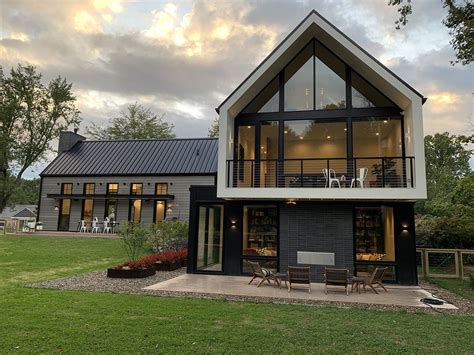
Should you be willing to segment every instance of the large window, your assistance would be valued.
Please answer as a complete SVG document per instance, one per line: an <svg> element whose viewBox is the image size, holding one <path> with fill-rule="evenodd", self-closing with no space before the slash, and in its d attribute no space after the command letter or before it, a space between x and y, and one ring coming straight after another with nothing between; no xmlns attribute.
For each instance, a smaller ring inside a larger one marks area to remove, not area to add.
<svg viewBox="0 0 474 355"><path fill-rule="evenodd" d="M353 153L354 157L397 157L402 155L402 142L401 119L397 118L395 119L388 117L381 117L377 118L353 119Z"/></svg>
<svg viewBox="0 0 474 355"><path fill-rule="evenodd" d="M85 184L84 185L84 191L85 195L93 195L95 192L95 183L87 183Z"/></svg>
<svg viewBox="0 0 474 355"><path fill-rule="evenodd" d="M256 113L275 112L279 112L279 78L277 77L271 81L269 85L263 89L261 93L242 111L245 113Z"/></svg>
<svg viewBox="0 0 474 355"><path fill-rule="evenodd" d="M244 206L243 213L244 213L243 226L243 246L242 255L247 256L272 257L278 257L278 238L277 227L278 223L277 218L277 210L276 206L269 205L271 206Z"/></svg>
<svg viewBox="0 0 474 355"><path fill-rule="evenodd" d="M360 76L352 70L351 74L351 78L352 86L351 90L352 100L352 107L355 108L382 107L394 107L393 103L384 96L379 91Z"/></svg>
<svg viewBox="0 0 474 355"><path fill-rule="evenodd" d="M378 262L381 261L395 262L395 250L394 221L393 208L383 206L381 207L357 207L355 210L355 239L356 261Z"/></svg>
<svg viewBox="0 0 474 355"><path fill-rule="evenodd" d="M130 222L136 223L140 223L141 221L141 214L142 204L142 200L131 200L130 205L130 219L129 217Z"/></svg>
<svg viewBox="0 0 474 355"><path fill-rule="evenodd" d="M103 217L108 217L110 221L115 221L117 217L117 200L108 200L106 201L105 216Z"/></svg>
<svg viewBox="0 0 474 355"><path fill-rule="evenodd" d="M286 121L284 131L284 155L285 159L337 158L345 158L347 155L347 130L345 121L332 121L334 122L320 121L304 120L302 121Z"/></svg>
<svg viewBox="0 0 474 355"><path fill-rule="evenodd" d="M284 72L284 78L285 82L284 93L285 98L284 103L284 111L291 111L314 110L314 70L313 47L313 43L310 43L286 68Z"/></svg>
<svg viewBox="0 0 474 355"><path fill-rule="evenodd" d="M316 110L338 109L342 109L346 108L346 94L345 71L345 64L323 46L320 45L316 47Z"/></svg>
<svg viewBox="0 0 474 355"><path fill-rule="evenodd" d="M249 187L252 185L254 178L254 167L253 162L248 160L255 160L255 132L256 130L254 125L238 126L238 133L237 156L239 161L237 166L234 166L233 170L234 182L235 180L240 188L244 186Z"/></svg>
<svg viewBox="0 0 474 355"><path fill-rule="evenodd" d="M218 272L222 271L223 243L223 229L224 205L207 205L205 206L200 206L198 216L198 235L197 248L196 269L202 271L213 271Z"/></svg>
<svg viewBox="0 0 474 355"><path fill-rule="evenodd" d="M134 195L141 195L143 191L143 184L141 183L132 183L131 186L131 194Z"/></svg>
<svg viewBox="0 0 474 355"><path fill-rule="evenodd" d="M269 187L276 187L277 179L277 162L279 150L279 125L278 121L261 122L260 149L260 159L262 160L260 164L260 186Z"/></svg>

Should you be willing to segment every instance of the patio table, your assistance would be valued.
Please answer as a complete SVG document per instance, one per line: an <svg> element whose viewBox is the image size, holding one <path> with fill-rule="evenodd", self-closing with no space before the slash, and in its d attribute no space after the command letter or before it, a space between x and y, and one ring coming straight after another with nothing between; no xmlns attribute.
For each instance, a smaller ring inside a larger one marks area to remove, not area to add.
<svg viewBox="0 0 474 355"><path fill-rule="evenodd" d="M366 279L362 277L360 277L354 276L352 279L352 283L351 292L354 292L354 287L359 294L360 294L360 288L362 284L363 286Z"/></svg>
<svg viewBox="0 0 474 355"><path fill-rule="evenodd" d="M273 273L274 281L274 287L278 286L281 290L281 282L283 281L285 282L285 286L287 289L287 274L285 273L275 273L274 275Z"/></svg>

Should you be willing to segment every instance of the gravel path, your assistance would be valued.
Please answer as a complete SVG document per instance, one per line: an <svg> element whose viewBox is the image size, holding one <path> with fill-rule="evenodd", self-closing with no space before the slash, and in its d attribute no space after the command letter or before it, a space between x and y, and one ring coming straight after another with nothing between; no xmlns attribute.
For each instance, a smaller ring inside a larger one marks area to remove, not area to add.
<svg viewBox="0 0 474 355"><path fill-rule="evenodd" d="M420 281L420 286L439 297L453 304L460 309L453 310L403 306L337 302L333 302L313 300L304 300L281 298L254 297L252 296L235 296L219 294L163 291L161 290L142 290L146 287L181 275L187 271L184 267L175 271L167 272L158 272L153 276L141 279L114 279L106 277L106 271L94 272L86 273L68 277L35 283L28 286L35 288L40 288L119 293L140 294L175 297L188 297L206 299L213 299L233 301L240 301L258 303L291 304L301 304L313 306L333 306L347 308L358 308L374 310L403 310L411 312L419 312L437 314L474 315L474 305L471 301L431 284Z"/></svg>

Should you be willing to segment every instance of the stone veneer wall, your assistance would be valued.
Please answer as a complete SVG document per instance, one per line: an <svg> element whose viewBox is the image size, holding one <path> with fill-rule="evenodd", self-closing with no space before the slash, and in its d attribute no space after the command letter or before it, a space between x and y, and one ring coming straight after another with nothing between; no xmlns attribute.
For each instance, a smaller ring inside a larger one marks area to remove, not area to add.
<svg viewBox="0 0 474 355"><path fill-rule="evenodd" d="M354 270L353 241L353 210L351 204L331 204L299 203L295 205L280 205L280 251L280 272L287 272L288 265L297 266L304 266L297 264L297 251L320 252L328 252L335 253L335 268L349 268L351 277ZM311 265L312 280L320 282L324 281L324 266L316 265Z"/></svg>

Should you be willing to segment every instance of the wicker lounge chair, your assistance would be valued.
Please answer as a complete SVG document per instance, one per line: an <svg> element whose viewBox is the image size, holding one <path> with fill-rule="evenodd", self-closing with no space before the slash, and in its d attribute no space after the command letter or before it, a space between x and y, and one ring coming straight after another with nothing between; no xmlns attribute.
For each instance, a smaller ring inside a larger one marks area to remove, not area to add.
<svg viewBox="0 0 474 355"><path fill-rule="evenodd" d="M348 295L348 279L349 271L350 270L346 269L325 268L325 293L327 294L328 290L328 286L341 286L345 288L346 295Z"/></svg>
<svg viewBox="0 0 474 355"><path fill-rule="evenodd" d="M292 284L307 284L309 289L309 293L311 293L311 282L310 267L301 267L289 266L288 269L288 292L292 291L291 290Z"/></svg>
<svg viewBox="0 0 474 355"><path fill-rule="evenodd" d="M386 291L384 292L388 292L386 288L384 286L382 282L386 271L388 271L387 270L386 266L385 268L376 268L370 277L355 277L353 280L353 286L354 284L354 279L355 279L362 283L364 291L366 290L366 286L369 286L377 295L378 293L375 288L376 287L381 287Z"/></svg>
<svg viewBox="0 0 474 355"><path fill-rule="evenodd" d="M258 262L247 261L251 269L253 276L252 274L252 279L250 280L248 284L251 284L255 279L259 278L262 280L258 283L257 287L258 287L263 283L266 281L270 284L271 284L270 280L274 280L273 274L270 270L264 269L263 270Z"/></svg>

